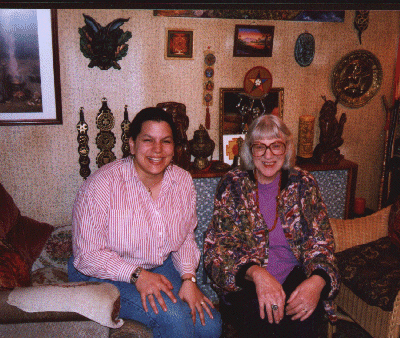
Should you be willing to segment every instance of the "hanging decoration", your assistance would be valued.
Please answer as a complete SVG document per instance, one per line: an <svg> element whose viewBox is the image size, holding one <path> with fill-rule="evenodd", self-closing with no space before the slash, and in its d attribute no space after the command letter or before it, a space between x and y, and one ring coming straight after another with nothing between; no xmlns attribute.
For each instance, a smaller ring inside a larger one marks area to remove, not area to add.
<svg viewBox="0 0 400 338"><path fill-rule="evenodd" d="M383 76L381 64L377 57L369 51L360 49L347 54L338 62L333 70L331 77L332 91L341 104L351 108L356 108L361 107L368 103L375 95L381 86Z"/></svg>
<svg viewBox="0 0 400 338"><path fill-rule="evenodd" d="M306 67L310 65L312 62L314 57L315 51L315 40L313 36L309 33L306 32L299 35L296 41L295 46L294 53L296 62L302 67Z"/></svg>
<svg viewBox="0 0 400 338"><path fill-rule="evenodd" d="M204 53L204 77L203 100L203 104L206 105L206 112L205 125L206 129L210 129L211 120L210 115L210 107L213 103L214 76L214 65L216 61L216 58L214 54L209 47Z"/></svg>
<svg viewBox="0 0 400 338"><path fill-rule="evenodd" d="M356 11L355 14L354 25L358 32L359 43L362 44L361 39L361 34L368 28L369 20L369 11L367 10L359 10L361 11Z"/></svg>
<svg viewBox="0 0 400 338"><path fill-rule="evenodd" d="M266 110L266 107L263 100L268 94L272 86L272 74L264 67L258 66L249 70L245 75L243 84L244 92L238 93L239 101L236 106L241 116L242 121L241 126L241 133L244 134L247 132L247 128L254 119L261 115L265 114ZM255 104L257 99L261 104Z"/></svg>
<svg viewBox="0 0 400 338"><path fill-rule="evenodd" d="M102 98L102 105L96 118L97 128L101 131L97 134L96 141L97 146L100 150L100 151L96 159L96 162L99 168L105 164L112 162L116 159L115 155L112 151L112 149L115 145L116 140L115 136L111 130L113 129L114 125L114 117L111 111L108 107L106 98Z"/></svg>
<svg viewBox="0 0 400 338"><path fill-rule="evenodd" d="M104 27L103 27L90 16L83 14L86 25L78 29L80 36L80 49L84 56L91 60L88 66L90 68L97 66L102 70L106 70L112 67L119 70L121 69L120 65L117 62L127 55L128 49L128 44L125 43L132 37L132 33L128 31L124 32L119 27L129 20L121 18L112 21Z"/></svg>
<svg viewBox="0 0 400 338"><path fill-rule="evenodd" d="M130 155L129 140L127 135L129 130L130 121L129 120L127 108L127 105L125 105L124 115L124 119L121 124L122 133L121 135L122 145L121 150L122 148L123 158L129 157L128 156Z"/></svg>
<svg viewBox="0 0 400 338"><path fill-rule="evenodd" d="M88 125L84 119L84 114L83 107L81 107L79 113L80 119L76 127L78 131L78 138L77 136L78 146L79 159L80 169L80 175L85 179L90 175L91 171L89 167L90 162L88 140L89 142L88 129Z"/></svg>

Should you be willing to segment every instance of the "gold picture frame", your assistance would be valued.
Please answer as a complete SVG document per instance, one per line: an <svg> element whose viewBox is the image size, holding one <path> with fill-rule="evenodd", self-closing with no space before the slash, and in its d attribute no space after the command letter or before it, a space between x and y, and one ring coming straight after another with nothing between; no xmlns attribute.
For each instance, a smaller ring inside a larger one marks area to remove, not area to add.
<svg viewBox="0 0 400 338"><path fill-rule="evenodd" d="M240 101L240 97L244 98L243 95L238 95L245 93L243 88L220 88L219 107L219 157L222 162L224 158L223 149L223 135L238 135L243 134L241 128L242 118L237 107ZM271 88L268 94L264 98L255 100L253 107L255 108L263 105L265 108L265 114L274 114L283 119L284 88ZM246 96L243 101L250 99Z"/></svg>
<svg viewBox="0 0 400 338"><path fill-rule="evenodd" d="M193 59L193 30L173 29L167 29L166 34L165 59Z"/></svg>

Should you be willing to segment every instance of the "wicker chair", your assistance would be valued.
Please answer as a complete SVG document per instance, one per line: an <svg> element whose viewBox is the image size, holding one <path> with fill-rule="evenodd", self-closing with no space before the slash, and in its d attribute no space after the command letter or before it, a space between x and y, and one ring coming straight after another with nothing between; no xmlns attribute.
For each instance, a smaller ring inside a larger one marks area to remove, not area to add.
<svg viewBox="0 0 400 338"><path fill-rule="evenodd" d="M400 330L400 292L398 293L394 303L393 311L385 311L378 307L369 305L354 294L349 288L342 284L339 294L335 300L337 304L349 317L339 315L339 319L344 319L356 322L359 325L375 338L399 338ZM336 244L336 253L357 245L364 244L378 239L388 235L388 222L390 210L389 206L369 216L353 219L344 220L342 219L331 219L332 226ZM328 337L331 338L336 327L329 324Z"/></svg>

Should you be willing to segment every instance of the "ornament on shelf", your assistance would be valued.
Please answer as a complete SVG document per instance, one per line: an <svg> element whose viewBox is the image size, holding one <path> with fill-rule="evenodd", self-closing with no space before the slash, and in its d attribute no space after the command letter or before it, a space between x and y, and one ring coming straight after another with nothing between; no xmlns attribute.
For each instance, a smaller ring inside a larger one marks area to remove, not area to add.
<svg viewBox="0 0 400 338"><path fill-rule="evenodd" d="M83 107L81 107L79 113L80 119L76 127L78 131L78 135L77 139L78 143L78 148L80 168L80 175L85 179L90 175L91 171L89 167L90 162L88 140L89 142L88 129L88 125L84 119L84 114Z"/></svg>
<svg viewBox="0 0 400 338"><path fill-rule="evenodd" d="M313 156L313 149L314 131L315 117L311 115L302 115L299 119L298 147L298 151L297 153L298 159L303 160L310 160Z"/></svg>
<svg viewBox="0 0 400 338"><path fill-rule="evenodd" d="M99 168L105 164L112 162L116 159L115 154L111 151L115 145L116 139L114 134L112 130L114 126L114 117L111 111L108 107L106 98L102 98L102 105L96 118L97 128L101 131L97 134L96 141L97 146L100 150L100 151L96 158L96 162Z"/></svg>
<svg viewBox="0 0 400 338"><path fill-rule="evenodd" d="M196 170L202 170L208 167L210 163L208 159L213 153L215 147L215 143L210 137L207 131L203 125L200 125L199 129L194 132L193 139L189 141L190 152L195 158L193 165Z"/></svg>
<svg viewBox="0 0 400 338"><path fill-rule="evenodd" d="M347 120L346 114L343 112L338 122L336 118L338 100L335 101L327 100L325 96L322 96L325 102L322 107L319 114L319 124L320 130L319 143L313 151L313 158L316 163L325 164L338 164L344 157L338 148L345 142L342 137L344 125Z"/></svg>
<svg viewBox="0 0 400 338"><path fill-rule="evenodd" d="M190 164L190 156L189 143L186 132L189 126L189 118L186 113L186 107L184 104L176 102L163 102L158 104L155 106L161 108L172 115L172 117L177 129L177 139L175 143L174 163L186 170L189 170Z"/></svg>
<svg viewBox="0 0 400 338"><path fill-rule="evenodd" d="M206 105L206 112L205 125L206 129L210 129L211 122L210 111L210 107L213 103L213 99L214 79L213 81L214 73L214 65L216 61L216 58L214 54L209 47L204 53L204 73L203 104Z"/></svg>

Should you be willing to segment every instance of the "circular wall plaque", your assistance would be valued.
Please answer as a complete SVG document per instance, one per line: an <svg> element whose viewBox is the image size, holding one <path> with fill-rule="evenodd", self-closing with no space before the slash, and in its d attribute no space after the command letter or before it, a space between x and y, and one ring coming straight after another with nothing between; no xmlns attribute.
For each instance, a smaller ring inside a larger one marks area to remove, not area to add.
<svg viewBox="0 0 400 338"><path fill-rule="evenodd" d="M301 66L304 67L309 66L312 62L314 57L315 51L315 40L313 36L309 33L303 33L298 36L298 37L295 44L294 54L296 62Z"/></svg>
<svg viewBox="0 0 400 338"><path fill-rule="evenodd" d="M381 86L382 78L382 68L378 59L370 52L366 50L356 50L344 56L336 65L332 73L332 90L339 102L348 107L353 108L364 106L377 92Z"/></svg>
<svg viewBox="0 0 400 338"><path fill-rule="evenodd" d="M266 68L261 66L257 66L249 70L245 76L244 81L244 89L247 94L253 97L257 98L264 97L270 90L272 86L272 76L270 72Z"/></svg>

